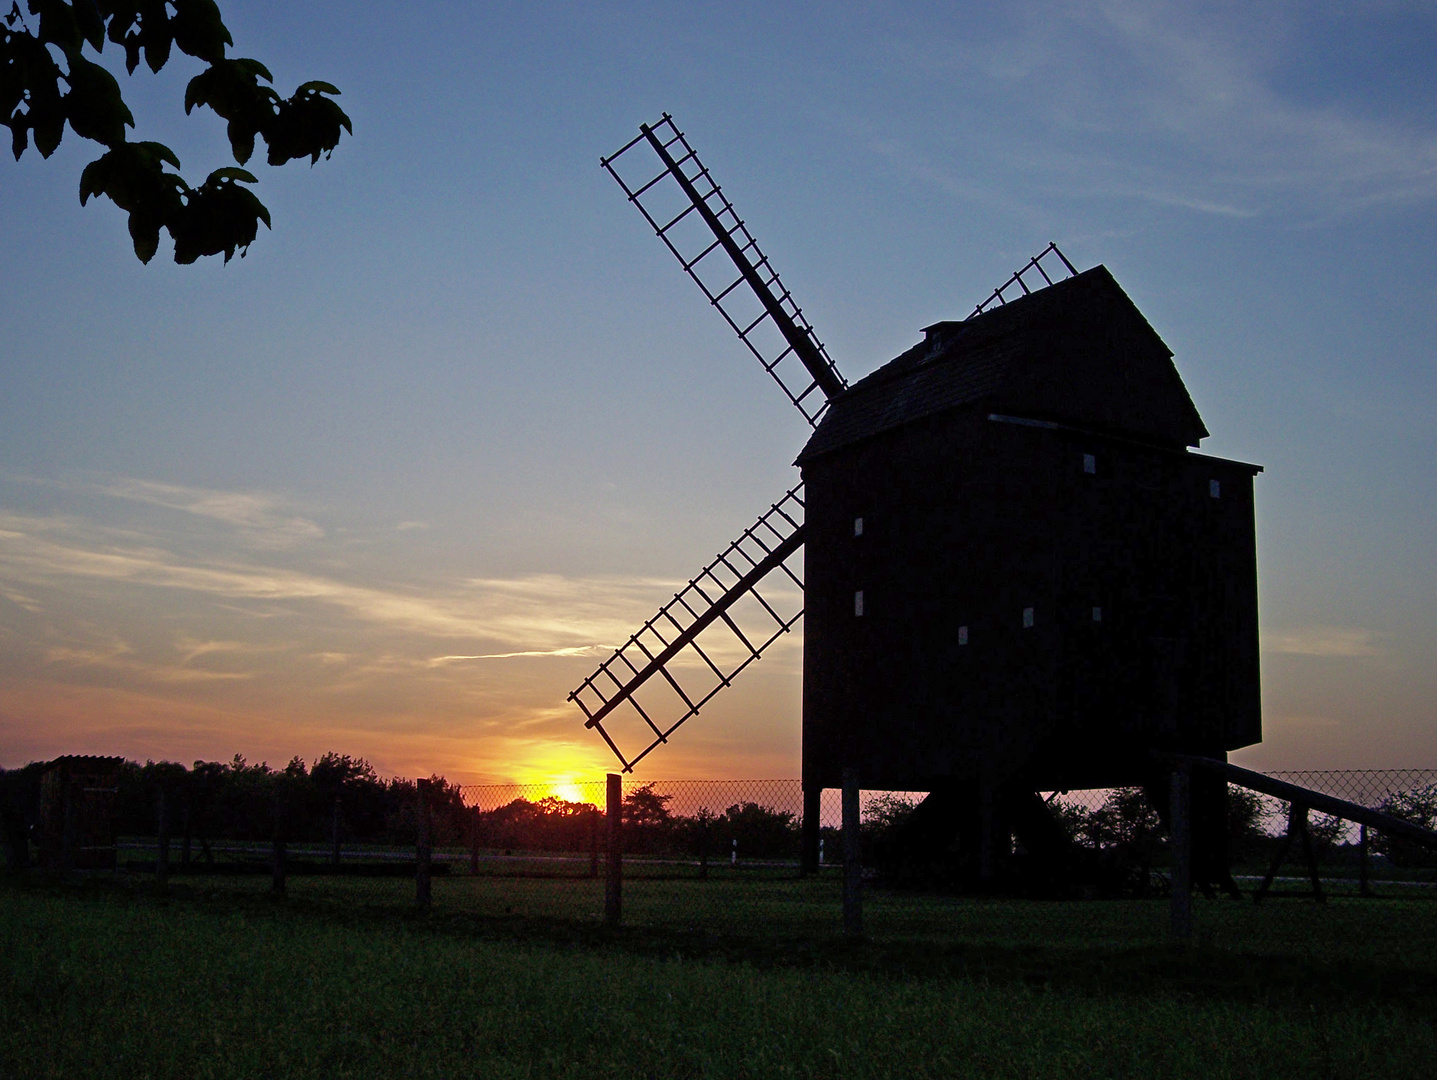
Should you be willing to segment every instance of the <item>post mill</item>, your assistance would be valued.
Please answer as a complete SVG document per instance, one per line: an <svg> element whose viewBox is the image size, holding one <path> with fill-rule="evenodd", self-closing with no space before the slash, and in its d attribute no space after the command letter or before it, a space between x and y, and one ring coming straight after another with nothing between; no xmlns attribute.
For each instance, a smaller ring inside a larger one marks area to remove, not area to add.
<svg viewBox="0 0 1437 1080"><path fill-rule="evenodd" d="M817 865L819 795L853 768L863 788L930 793L910 824L915 844L959 852L974 880L1000 874L1015 834L1030 853L1053 852L1060 840L1037 792L1144 784L1161 807L1164 781L1154 750L1216 758L1261 740L1253 480L1260 467L1193 452L1208 434L1161 339L1103 265L1080 272L1051 243L961 320L934 323L915 346L850 387L731 204L668 115L602 162L682 266L814 429L797 459L802 479L569 695L629 772L803 617L804 864ZM1194 793L1195 872L1210 882L1226 880L1222 817L1226 786L1215 780Z"/></svg>

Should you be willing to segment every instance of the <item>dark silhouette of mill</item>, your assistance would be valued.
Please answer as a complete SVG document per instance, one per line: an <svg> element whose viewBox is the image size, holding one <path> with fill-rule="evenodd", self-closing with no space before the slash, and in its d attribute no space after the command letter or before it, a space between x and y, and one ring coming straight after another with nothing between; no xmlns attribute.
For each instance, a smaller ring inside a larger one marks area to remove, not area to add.
<svg viewBox="0 0 1437 1080"><path fill-rule="evenodd" d="M926 327L923 341L849 387L730 204L668 115L602 163L814 429L797 460L803 479L569 695L630 771L803 616L803 769L806 866L816 864L819 793L853 768L863 788L930 792L909 830L914 843L962 852L974 877L998 874L1016 833L1030 853L1054 852L1060 842L1036 792L1145 784L1161 806L1164 771L1153 763L1154 750L1216 758L1261 740L1253 479L1259 467L1192 452L1208 434L1161 339L1103 265L1080 273L1050 244L964 319ZM1213 781L1193 809L1209 881L1226 877L1219 833L1225 785Z"/></svg>

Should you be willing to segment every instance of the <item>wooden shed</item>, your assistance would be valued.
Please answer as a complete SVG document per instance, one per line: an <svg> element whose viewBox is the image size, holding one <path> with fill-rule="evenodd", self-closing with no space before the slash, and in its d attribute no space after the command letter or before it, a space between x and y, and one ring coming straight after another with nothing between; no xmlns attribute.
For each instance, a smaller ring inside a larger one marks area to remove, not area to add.
<svg viewBox="0 0 1437 1080"><path fill-rule="evenodd" d="M118 757L64 756L49 763L41 777L39 817L39 840L42 865L53 871L112 869L116 868L116 841L113 810L122 760Z"/></svg>

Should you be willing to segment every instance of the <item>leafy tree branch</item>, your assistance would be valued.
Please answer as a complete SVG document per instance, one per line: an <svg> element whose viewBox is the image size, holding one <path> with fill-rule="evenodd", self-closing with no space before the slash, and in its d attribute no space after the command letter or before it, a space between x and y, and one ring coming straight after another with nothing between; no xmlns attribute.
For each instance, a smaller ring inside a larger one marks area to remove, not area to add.
<svg viewBox="0 0 1437 1080"><path fill-rule="evenodd" d="M124 49L126 71L132 75L142 59L151 72L160 72L176 50L208 65L186 86L185 114L203 106L225 120L235 165L246 165L263 139L271 167L308 156L312 164L331 155L343 132L353 133L350 119L333 99L340 91L327 82L309 81L285 99L273 89L271 72L257 60L225 56L233 41L214 0L26 0L26 13L16 1L0 23L0 124L10 129L13 154L17 160L32 146L47 159L60 144L67 125L79 137L101 144L106 151L82 170L80 202L104 195L129 215L129 229L137 258L146 263L155 255L162 229L173 237L176 263L188 264L205 255L243 256L262 222L270 228L270 213L248 187L258 180L243 167L220 168L194 188L181 177L179 157L162 143L127 140L135 122L114 75L82 54L86 47L99 55L107 42Z"/></svg>

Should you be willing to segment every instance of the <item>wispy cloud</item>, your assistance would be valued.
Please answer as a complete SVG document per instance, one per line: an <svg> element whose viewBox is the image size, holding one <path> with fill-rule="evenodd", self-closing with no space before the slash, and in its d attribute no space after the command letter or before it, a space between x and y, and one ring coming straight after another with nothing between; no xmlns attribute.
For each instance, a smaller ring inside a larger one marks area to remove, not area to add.
<svg viewBox="0 0 1437 1080"><path fill-rule="evenodd" d="M188 664L206 656L240 656L275 651L275 647L240 641L206 640L200 641L183 634L175 641L174 648L180 655L182 663Z"/></svg>
<svg viewBox="0 0 1437 1080"><path fill-rule="evenodd" d="M180 511L235 527L258 546L284 548L308 541L322 539L326 533L317 523L305 517L289 512L278 497L265 493L196 488L131 478L116 478L100 485L100 491L109 496Z"/></svg>
<svg viewBox="0 0 1437 1080"><path fill-rule="evenodd" d="M36 588L83 583L180 591L215 601L324 606L354 620L432 637L471 640L510 646L493 652L580 655L604 642L621 640L656 603L672 593L675 582L639 578L575 578L558 575L530 575L508 579L476 578L445 585L377 585L351 581L335 573L232 559L188 557L159 545L162 538L122 536L73 518L0 512L0 578L13 593L18 585Z"/></svg>
<svg viewBox="0 0 1437 1080"><path fill-rule="evenodd" d="M136 656L133 648L126 642L115 640L108 644L96 647L54 646L45 651L46 663L74 668L102 669L123 675L134 682L169 684L221 682L251 679L253 673L220 671L191 667L185 662L178 664L155 663Z"/></svg>
<svg viewBox="0 0 1437 1080"><path fill-rule="evenodd" d="M614 647L606 645L593 645L544 650L528 650L511 652L469 655L450 655L434 657L427 661L431 667L457 662L534 657L565 657L602 656L612 652Z"/></svg>
<svg viewBox="0 0 1437 1080"><path fill-rule="evenodd" d="M345 538L319 534L302 545L249 543L249 534L277 514L268 503L213 501L194 511L190 492L114 480L103 487L131 494L128 513L93 501L98 491L70 492L63 512L0 508L0 589L41 611L41 625L19 608L0 602L0 658L11 672L58 700L142 700L164 703L163 716L218 707L269 724L309 715L366 732L455 730L457 741L484 745L483 755L519 753L536 769L553 769L555 746L573 744L597 760L603 747L581 732L581 713L564 699L579 677L627 638L685 583L657 577L544 574L384 577ZM716 663L737 665L743 646L729 634L712 629L701 644ZM796 676L792 636L766 653L764 672ZM705 666L698 656L686 650L672 666ZM288 507L276 527L289 519L310 520L303 508Z"/></svg>
<svg viewBox="0 0 1437 1080"><path fill-rule="evenodd" d="M1271 214L1323 218L1378 204L1430 199L1437 194L1437 122L1379 114L1350 99L1320 101L1278 84L1274 60L1296 50L1295 9L1241 11L1143 0L1074 4L1055 0L1021 7L1001 31L903 40L892 44L892 62L910 78L952 89L946 100L964 103L962 114L926 118L927 134L908 134L902 124L870 122L869 146L920 180L960 198L980 189L1011 201L1011 209L1060 197L1126 198L1224 216ZM1013 181L998 188L975 175L975 168L1001 168Z"/></svg>
<svg viewBox="0 0 1437 1080"><path fill-rule="evenodd" d="M0 596L34 615L42 612L42 605L35 599L13 589L0 584Z"/></svg>
<svg viewBox="0 0 1437 1080"><path fill-rule="evenodd" d="M1379 656L1382 635L1368 629L1319 625L1263 634L1262 648L1266 652L1277 654L1337 658L1341 657L1356 658Z"/></svg>

